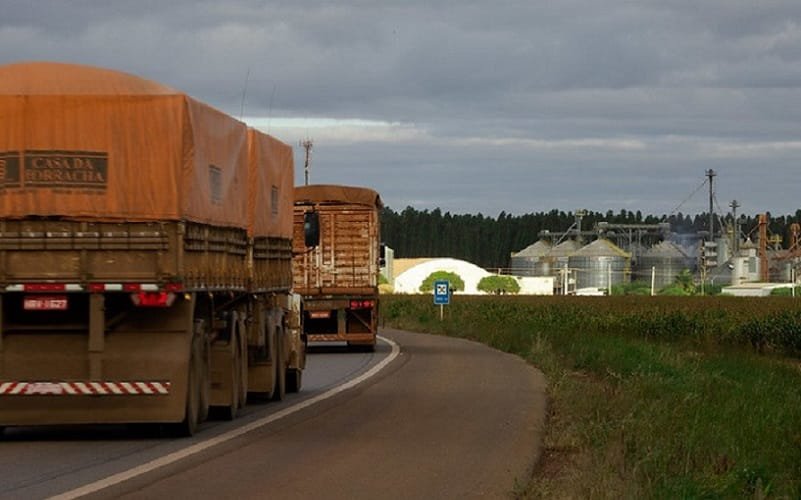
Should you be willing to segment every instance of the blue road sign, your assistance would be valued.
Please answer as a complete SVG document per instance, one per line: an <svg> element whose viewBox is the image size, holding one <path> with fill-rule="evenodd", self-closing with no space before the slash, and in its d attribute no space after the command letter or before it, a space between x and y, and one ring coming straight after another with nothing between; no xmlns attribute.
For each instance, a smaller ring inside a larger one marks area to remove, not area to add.
<svg viewBox="0 0 801 500"><path fill-rule="evenodd" d="M434 305L448 305L450 300L450 286L449 281L445 280L438 280L434 282Z"/></svg>

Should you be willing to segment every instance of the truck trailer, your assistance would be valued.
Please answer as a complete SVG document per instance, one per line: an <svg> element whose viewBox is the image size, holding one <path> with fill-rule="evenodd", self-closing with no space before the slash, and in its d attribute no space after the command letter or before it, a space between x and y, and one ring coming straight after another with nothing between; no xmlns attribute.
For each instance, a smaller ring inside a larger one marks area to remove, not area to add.
<svg viewBox="0 0 801 500"><path fill-rule="evenodd" d="M378 282L381 254L379 214L382 204L377 192L368 188L337 185L307 185L295 187L294 218L294 259L293 264L294 290L303 297L303 320L304 330L310 342L345 342L353 348L371 350L375 347L378 324Z"/></svg>
<svg viewBox="0 0 801 500"><path fill-rule="evenodd" d="M232 420L249 397L281 399L286 390L299 391L305 362L305 341L301 324L299 296L292 294L293 155L290 147L181 92L129 74L93 67L56 63L18 63L0 67L0 427L60 424L161 423L184 435L192 435L210 411Z"/></svg>

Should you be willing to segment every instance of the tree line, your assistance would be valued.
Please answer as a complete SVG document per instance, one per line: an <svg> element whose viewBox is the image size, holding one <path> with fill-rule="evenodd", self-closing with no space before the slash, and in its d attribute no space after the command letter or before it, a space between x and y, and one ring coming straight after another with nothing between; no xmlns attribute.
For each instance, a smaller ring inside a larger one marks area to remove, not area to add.
<svg viewBox="0 0 801 500"><path fill-rule="evenodd" d="M576 220L575 213L556 210L518 215L502 212L495 218L482 215L443 213L439 208L429 211L407 207L399 213L385 206L381 213L382 240L394 251L395 258L436 257L448 257L465 260L487 269L510 267L510 256L537 241L541 231L548 230L555 233L567 231ZM709 216L704 213L693 215L680 213L658 216L623 210L616 212L610 210L605 213L588 211L582 221L582 229L591 230L599 221L614 224L654 224L667 222L674 233L692 233L708 230ZM768 234L781 237L783 247L787 248L791 239L790 224L801 222L801 208L792 215L774 217L769 214ZM757 241L758 215L745 215L740 217L740 233ZM715 227L718 234L722 224L732 224L731 215L722 218L716 217Z"/></svg>

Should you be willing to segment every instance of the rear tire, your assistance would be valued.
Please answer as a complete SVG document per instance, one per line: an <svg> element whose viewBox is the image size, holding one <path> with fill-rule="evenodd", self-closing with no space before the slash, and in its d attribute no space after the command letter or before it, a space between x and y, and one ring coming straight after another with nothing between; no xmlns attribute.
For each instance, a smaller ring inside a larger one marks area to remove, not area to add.
<svg viewBox="0 0 801 500"><path fill-rule="evenodd" d="M272 398L273 401L280 401L284 399L286 392L286 363L284 359L283 346L282 348L283 340L279 332L276 332L276 353L275 364L276 374L275 387Z"/></svg>
<svg viewBox="0 0 801 500"><path fill-rule="evenodd" d="M302 386L302 370L293 368L289 368L286 372L286 391L291 393L295 393L300 391Z"/></svg>
<svg viewBox="0 0 801 500"><path fill-rule="evenodd" d="M191 437L197 432L200 422L200 389L198 377L199 373L199 369L198 364L199 360L197 354L196 343L193 339L193 344L190 358L187 383L187 390L184 420L180 423L175 425L174 430L175 434L181 437Z"/></svg>
<svg viewBox="0 0 801 500"><path fill-rule="evenodd" d="M207 420L209 416L210 386L209 373L210 357L211 349L206 328L206 322L201 319L196 321L196 330L195 334L198 338L196 340L199 351L198 355L201 361L200 372L199 413L199 418L201 423Z"/></svg>
<svg viewBox="0 0 801 500"><path fill-rule="evenodd" d="M231 420L235 419L242 404L240 400L241 388L241 384L242 362L239 348L238 347L238 339L231 339L232 354L231 365L231 396L232 400L228 406L220 407L220 415L223 420Z"/></svg>
<svg viewBox="0 0 801 500"><path fill-rule="evenodd" d="M239 381L239 407L243 409L247 402L248 390L248 375L249 371L248 362L248 349L244 324L240 324L238 339L239 356L240 360Z"/></svg>

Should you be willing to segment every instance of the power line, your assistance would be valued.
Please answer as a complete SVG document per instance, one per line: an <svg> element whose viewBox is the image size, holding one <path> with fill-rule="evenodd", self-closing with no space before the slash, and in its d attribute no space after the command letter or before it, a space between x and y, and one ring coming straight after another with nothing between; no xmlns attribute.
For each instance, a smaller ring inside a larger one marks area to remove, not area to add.
<svg viewBox="0 0 801 500"><path fill-rule="evenodd" d="M248 67L247 71L244 85L242 93L241 103L240 110L240 118L239 116L240 122L243 118L246 95L248 88L249 79L250 73L250 67Z"/></svg>
<svg viewBox="0 0 801 500"><path fill-rule="evenodd" d="M675 208L669 213L669 215L673 215L686 203L691 199L707 184L707 180L705 179L690 195Z"/></svg>

